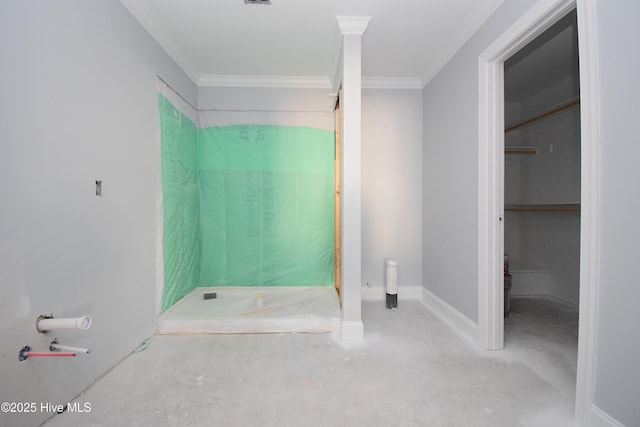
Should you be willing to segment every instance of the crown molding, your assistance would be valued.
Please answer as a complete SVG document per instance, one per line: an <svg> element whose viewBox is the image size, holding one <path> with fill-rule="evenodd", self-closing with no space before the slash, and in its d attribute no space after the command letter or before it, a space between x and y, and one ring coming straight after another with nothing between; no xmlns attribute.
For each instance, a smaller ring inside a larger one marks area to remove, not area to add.
<svg viewBox="0 0 640 427"><path fill-rule="evenodd" d="M220 75L202 74L197 82L199 87L234 87L257 88L296 88L319 89L335 89L328 77L278 76L224 75ZM390 89L421 90L423 87L420 78L391 77L362 77L362 89Z"/></svg>
<svg viewBox="0 0 640 427"><path fill-rule="evenodd" d="M362 89L396 89L419 90L423 89L423 85L421 79L417 78L391 77L362 77Z"/></svg>
<svg viewBox="0 0 640 427"><path fill-rule="evenodd" d="M362 35L365 31L368 25L371 18L370 16L366 17L344 16L336 16L337 21L341 31L343 35Z"/></svg>
<svg viewBox="0 0 640 427"><path fill-rule="evenodd" d="M223 75L201 74L198 82L198 86L205 87L227 87L282 88L301 88L324 89L331 89L332 85L328 77L314 76L305 77L303 76L265 76L243 75Z"/></svg>

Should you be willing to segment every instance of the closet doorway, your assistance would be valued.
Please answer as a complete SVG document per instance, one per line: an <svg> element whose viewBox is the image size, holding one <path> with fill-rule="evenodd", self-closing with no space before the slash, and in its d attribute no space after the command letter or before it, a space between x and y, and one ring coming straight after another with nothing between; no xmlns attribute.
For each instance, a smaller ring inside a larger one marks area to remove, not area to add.
<svg viewBox="0 0 640 427"><path fill-rule="evenodd" d="M528 349L529 356L543 361L542 365L548 367L542 375L558 389L565 389L568 396L574 393L577 365L579 296L580 290L580 224L581 172L580 95L577 19L574 9L504 62L504 132L504 240L505 262L504 296L505 302L504 345L507 349L512 345Z"/></svg>
<svg viewBox="0 0 640 427"><path fill-rule="evenodd" d="M581 117L580 156L580 261L578 355L575 388L575 417L579 422L588 416L593 400L592 389L595 354L595 330L593 321L596 315L596 298L598 283L599 246L597 229L599 218L598 208L600 172L598 156L600 142L599 137L598 87L596 78L597 50L593 41L596 30L593 4L585 0L556 0L548 2L538 2L479 55L479 140L478 183L478 342L481 347L492 350L502 349L504 344L503 280L504 234L504 147L505 128L504 111L504 63L542 33L573 11L577 9L578 33L578 47L580 58L580 113Z"/></svg>

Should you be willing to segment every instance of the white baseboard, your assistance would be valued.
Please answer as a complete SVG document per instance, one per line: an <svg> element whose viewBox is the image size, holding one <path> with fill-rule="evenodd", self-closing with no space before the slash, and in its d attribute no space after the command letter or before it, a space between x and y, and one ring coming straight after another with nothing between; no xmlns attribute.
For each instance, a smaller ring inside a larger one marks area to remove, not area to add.
<svg viewBox="0 0 640 427"><path fill-rule="evenodd" d="M466 338L474 343L478 343L478 325L456 309L440 298L425 288L422 288L423 300L425 304L441 318Z"/></svg>
<svg viewBox="0 0 640 427"><path fill-rule="evenodd" d="M592 404L590 410L589 418L587 425L591 427L625 427L624 425L608 414L595 405Z"/></svg>
<svg viewBox="0 0 640 427"><path fill-rule="evenodd" d="M554 295L548 294L542 294L520 295L513 295L512 293L511 297L519 298L523 299L532 298L541 298L553 301L559 303L568 305L578 309L579 305L574 302L564 299Z"/></svg>
<svg viewBox="0 0 640 427"><path fill-rule="evenodd" d="M341 341L344 343L358 343L364 341L364 327L362 321L348 321L342 320L341 327Z"/></svg>
<svg viewBox="0 0 640 427"><path fill-rule="evenodd" d="M422 300L422 286L398 286L398 300ZM376 286L372 287L366 286L361 286L361 296L363 300L385 300L386 296L386 289L382 286Z"/></svg>

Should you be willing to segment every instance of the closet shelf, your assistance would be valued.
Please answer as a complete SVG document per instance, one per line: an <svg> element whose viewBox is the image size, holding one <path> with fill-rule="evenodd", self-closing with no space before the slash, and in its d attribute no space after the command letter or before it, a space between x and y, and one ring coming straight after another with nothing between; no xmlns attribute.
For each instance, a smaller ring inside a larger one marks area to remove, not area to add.
<svg viewBox="0 0 640 427"><path fill-rule="evenodd" d="M505 211L510 212L580 212L580 203L567 203L565 204L509 204L505 205Z"/></svg>
<svg viewBox="0 0 640 427"><path fill-rule="evenodd" d="M535 122L542 119L552 115L568 109L580 104L580 99L579 97L554 107L542 112L522 121L513 124L505 128L505 133L519 128Z"/></svg>

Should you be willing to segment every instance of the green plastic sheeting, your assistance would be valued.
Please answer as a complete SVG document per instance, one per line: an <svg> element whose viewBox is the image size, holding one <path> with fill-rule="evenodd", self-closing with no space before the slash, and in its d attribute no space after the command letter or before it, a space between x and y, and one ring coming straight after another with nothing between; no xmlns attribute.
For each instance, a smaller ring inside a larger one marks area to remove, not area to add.
<svg viewBox="0 0 640 427"><path fill-rule="evenodd" d="M164 287L161 310L163 311L196 287L199 273L199 210L198 155L198 130L194 123L179 111L164 97L159 95L159 103L161 126L161 157L164 228L163 244L164 262Z"/></svg>
<svg viewBox="0 0 640 427"><path fill-rule="evenodd" d="M197 286L332 286L334 270L334 137L332 131L305 127L254 124L211 127L200 129L187 117L176 109L164 96L160 95L162 178L164 225L164 290L162 300L162 312Z"/></svg>
<svg viewBox="0 0 640 427"><path fill-rule="evenodd" d="M334 247L333 167L334 157L333 135L331 131L302 127L255 125L204 128L200 134L200 223L201 227L200 254L200 284L208 286L333 285Z"/></svg>

